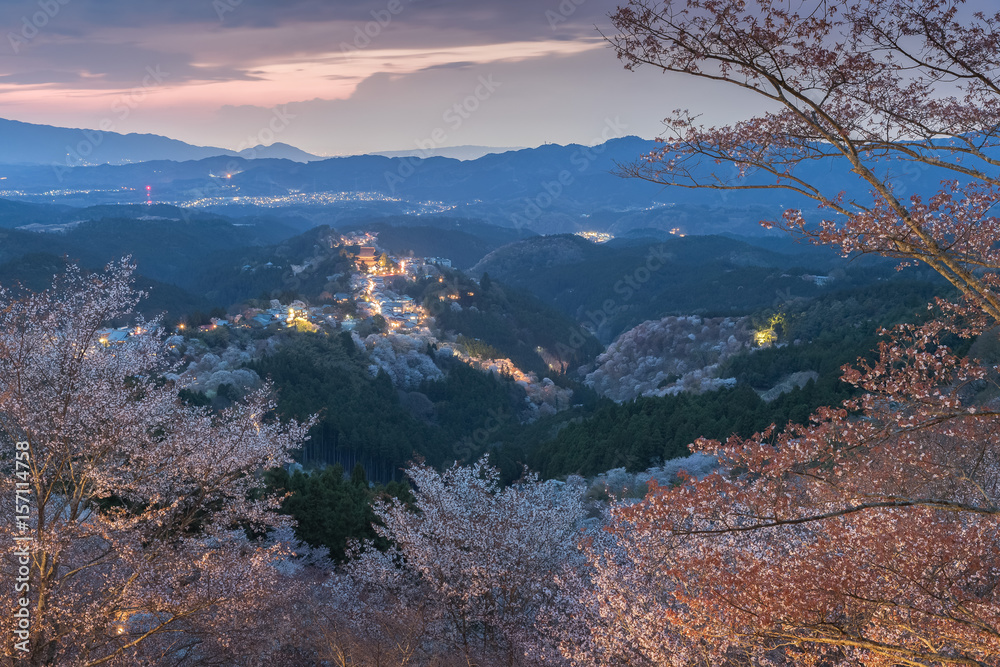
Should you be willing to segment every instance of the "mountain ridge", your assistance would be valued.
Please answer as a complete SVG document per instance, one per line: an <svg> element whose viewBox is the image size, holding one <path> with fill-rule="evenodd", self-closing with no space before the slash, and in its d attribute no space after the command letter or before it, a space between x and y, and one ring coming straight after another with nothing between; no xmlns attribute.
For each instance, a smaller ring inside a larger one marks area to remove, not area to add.
<svg viewBox="0 0 1000 667"><path fill-rule="evenodd" d="M108 121L106 130L91 128L66 128L0 118L0 165L40 165L68 167L130 164L160 160L188 161L220 156L255 158L280 158L303 162L325 159L281 142L276 142L267 146L257 146L238 151L215 147L194 145L180 140L152 133L122 133L113 131L114 122Z"/></svg>

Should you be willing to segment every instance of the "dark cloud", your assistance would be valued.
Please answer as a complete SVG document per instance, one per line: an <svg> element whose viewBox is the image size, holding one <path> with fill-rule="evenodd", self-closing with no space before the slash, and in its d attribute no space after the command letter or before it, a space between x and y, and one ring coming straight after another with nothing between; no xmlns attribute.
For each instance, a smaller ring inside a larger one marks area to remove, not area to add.
<svg viewBox="0 0 1000 667"><path fill-rule="evenodd" d="M536 39L581 26L592 28L594 23L606 23L606 15L614 9L614 3L603 0L584 0L579 6L572 0L416 0L281 0L203 0L193 1L133 0L70 0L47 19L44 29L54 34L81 36L98 29L169 30L173 27L214 26L224 29L245 28L269 28L307 23L346 23L363 25L372 21L446 30L458 30L499 39ZM0 27L16 31L24 21L41 11L37 2L0 0ZM559 17L554 28L550 19L552 15Z"/></svg>
<svg viewBox="0 0 1000 667"><path fill-rule="evenodd" d="M147 67L158 67L169 73L171 82L181 82L193 79L222 81L250 78L249 74L235 64L222 64L206 67L194 66L198 55L180 52L149 48L133 41L123 41L114 43L53 37L43 33L23 46L20 54L0 57L0 71L7 75L34 79L47 73L52 74L51 83L75 82L86 88L115 87L130 87L140 82Z"/></svg>
<svg viewBox="0 0 1000 667"><path fill-rule="evenodd" d="M201 0L193 2L164 2L160 0L69 0L50 16L41 10L37 1L0 0L0 35L8 35L7 41L0 38L0 75L11 77L10 81L36 81L44 71L53 73L52 83L66 83L77 78L82 87L129 85L146 66L159 66L171 73L171 82L239 80L255 76L243 66L250 62L273 62L362 46L377 49L420 49L545 40L572 41L595 36L592 19L600 19L613 7L605 0L585 0L578 6L571 0L512 0L501 3L483 0L367 0L360 1L286 0L279 4L271 0ZM462 69L465 62L432 65Z"/></svg>
<svg viewBox="0 0 1000 667"><path fill-rule="evenodd" d="M445 69L465 69L476 66L476 63L468 61L460 61L458 62L454 62L430 66L422 69L424 70Z"/></svg>
<svg viewBox="0 0 1000 667"><path fill-rule="evenodd" d="M295 117L276 139L321 154L345 154L372 151L412 149L432 143L435 147L471 144L498 146L525 146L546 143L598 143L609 126L617 121L625 133L651 138L662 132L661 119L677 106L703 110L709 122L717 121L734 108L755 112L759 107L755 99L709 88L685 92L678 77L666 76L651 71L625 72L611 51L604 49L544 60L479 64L465 69L429 68L398 77L380 73L364 81L349 100L316 100L282 105L281 109ZM181 137L194 142L211 143L212 137L233 136L244 142L267 126L273 110L245 105L221 109L217 116L198 125L197 133ZM499 85L486 99L471 101L483 78ZM463 116L453 113L456 103L468 111Z"/></svg>
<svg viewBox="0 0 1000 667"><path fill-rule="evenodd" d="M108 115L113 101L142 83L151 67L164 73L164 88L136 105L114 128L118 131L156 132L202 145L256 144L278 106L297 116L277 139L315 152L332 154L412 148L441 128L447 129L447 144L534 145L547 141L586 142L600 131L608 115L626 108L636 133L650 136L658 131L658 119L675 106L656 77L629 78L608 50L587 47L599 38L594 24L605 27L617 0L149 0L70 0L14 53L4 35L17 34L39 9L38 0L0 0L0 86L13 96L0 94L0 117L88 128ZM482 79L492 77L503 84L488 101L470 102ZM476 112L456 127L453 105L477 105ZM86 110L54 101L63 88ZM44 85L47 95L35 103L30 91Z"/></svg>

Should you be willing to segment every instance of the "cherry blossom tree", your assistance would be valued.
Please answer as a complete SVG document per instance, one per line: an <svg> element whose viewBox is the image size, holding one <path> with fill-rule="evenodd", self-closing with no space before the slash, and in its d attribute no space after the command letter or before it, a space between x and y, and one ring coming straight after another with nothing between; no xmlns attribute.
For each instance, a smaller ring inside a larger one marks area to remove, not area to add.
<svg viewBox="0 0 1000 667"><path fill-rule="evenodd" d="M877 361L846 369L844 379L863 391L842 407L821 409L806 423L722 443L699 440L692 449L719 457L719 471L671 488L653 486L643 502L614 509L614 548L591 550L592 587L577 587L576 601L593 621L562 643L563 655L580 664L679 665L1000 665L1000 452L998 446L1000 411L982 390L996 383L995 369L955 354L946 342L956 336L995 336L1000 314L997 279L1000 221L990 213L998 200L1000 16L971 12L961 0L871 0L836 3L808 0L632 0L611 17L619 33L610 39L628 68L648 67L711 80L762 96L772 111L729 127L705 127L685 111L669 117L663 148L622 169L629 175L674 186L725 189L782 188L817 203L822 219L817 225L803 209L789 209L777 223L792 232L852 252L872 252L929 265L950 281L961 295L955 302L937 301L929 323L886 330ZM941 178L936 191L910 194L904 174L913 169ZM867 195L846 196L840 189L852 178ZM736 165L735 175L718 165Z"/></svg>
<svg viewBox="0 0 1000 667"><path fill-rule="evenodd" d="M162 379L167 356L156 323L138 323L123 343L107 343L99 331L106 323L128 317L141 295L130 287L134 267L124 261L90 276L71 266L48 291L16 296L0 288L0 490L9 513L2 524L4 555L0 578L12 593L16 582L27 584L15 595L2 595L5 663L48 665L251 664L278 648L275 635L260 632L263 624L278 633L282 619L267 616L284 593L278 566L288 550L277 541L265 546L259 538L286 520L274 511L278 501L261 496L259 470L288 462L288 451L304 440L308 424L279 424L269 417L274 407L263 388L219 415L182 404L176 395L180 387ZM15 521L15 505L28 509Z"/></svg>
<svg viewBox="0 0 1000 667"><path fill-rule="evenodd" d="M413 508L396 499L378 503L375 510L383 525L377 530L396 547L385 554L369 547L329 584L340 609L352 609L353 618L348 630L354 640L335 643L341 648L365 644L369 661L343 662L347 664L390 664L372 659L379 647L392 647L395 664L451 664L447 656L464 665L527 665L525 651L535 643L534 622L539 611L556 593L556 576L578 556L577 544L583 517L582 484L539 481L536 475L527 475L520 482L502 489L498 472L482 459L470 467L455 466L440 473L424 465L413 465L406 471L415 487Z"/></svg>
<svg viewBox="0 0 1000 667"><path fill-rule="evenodd" d="M773 108L770 112L728 127L704 127L687 111L675 111L667 120L663 148L624 168L626 174L673 186L733 190L780 188L815 202L828 214L818 230L808 231L802 209L786 210L781 225L850 251L861 250L927 262L994 319L1000 319L1000 298L995 295L997 221L987 213L998 198L1000 91L1000 16L975 13L961 0L853 0L845 3L805 0L632 0L611 17L619 33L610 40L628 70L644 66L711 81L757 95ZM952 180L935 193L908 194L907 185L924 172ZM850 179L870 196L846 199L842 185ZM809 168L822 161L823 170Z"/></svg>

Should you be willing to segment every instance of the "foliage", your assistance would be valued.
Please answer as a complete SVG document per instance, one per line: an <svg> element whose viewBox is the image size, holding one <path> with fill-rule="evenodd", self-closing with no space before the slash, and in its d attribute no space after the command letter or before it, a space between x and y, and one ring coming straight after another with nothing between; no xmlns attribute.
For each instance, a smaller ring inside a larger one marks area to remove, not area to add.
<svg viewBox="0 0 1000 667"><path fill-rule="evenodd" d="M47 291L14 299L0 288L0 433L3 449L0 489L6 498L21 497L23 521L3 523L7 554L23 546L29 555L4 559L4 579L15 582L18 558L23 558L26 608L13 596L4 597L3 634L14 638L18 608L30 611L30 627L18 649L8 640L3 649L8 660L21 655L28 664L142 664L154 660L180 658L237 662L240 650L270 652L254 635L281 581L274 565L283 558L284 548L247 538L286 525L270 499L251 499L262 483L255 472L288 462L288 451L302 441L309 422L281 425L265 418L274 408L264 389L219 414L181 403L176 386L162 380L164 348L156 323L141 323L125 343L106 348L97 341L103 322L128 315L140 297L130 286L134 267L123 262L91 276L72 266ZM14 538L29 538L15 546Z"/></svg>
<svg viewBox="0 0 1000 667"><path fill-rule="evenodd" d="M381 471L368 468L369 477L386 482L412 459L419 456L435 466L456 460L470 461L480 454L487 442L477 442L473 436L476 430L498 418L504 424L517 422L517 412L524 401L524 391L512 383L475 370L462 363L440 361L447 374L440 380L422 382L413 393L398 391L384 370L373 378L363 352L346 333L335 337L308 334L291 336L276 352L250 366L263 377L270 377L278 391L278 412L285 417L299 418L318 413L318 421L311 434L311 440L306 446L312 457L326 462L351 464L360 457L380 465Z"/></svg>
<svg viewBox="0 0 1000 667"><path fill-rule="evenodd" d="M647 321L619 336L596 360L597 367L586 375L585 382L604 396L618 401L629 400L665 389L664 394L685 391L699 392L719 388L729 383L716 375L717 364L751 346L746 319L685 317L668 317L659 320Z"/></svg>
<svg viewBox="0 0 1000 667"><path fill-rule="evenodd" d="M373 625L370 620L384 617L387 607L393 618L419 617L422 623L416 636L409 636L410 653L430 651L438 655L459 654L464 664L523 664L525 650L534 640L533 623L538 612L555 593L556 576L576 552L574 536L583 517L582 486L540 481L532 474L513 485L501 489L498 472L482 460L469 467L451 467L442 473L418 464L406 470L415 487L414 511L398 500L379 502L374 509L383 524L375 531L395 545L390 553L367 548L330 585L352 620L355 633L365 633L369 643L399 649L400 641L392 642L392 627ZM397 656L394 665L406 662Z"/></svg>
<svg viewBox="0 0 1000 667"><path fill-rule="evenodd" d="M21 287L34 291L42 291L50 285L54 275L65 272L68 260L51 254L39 252L20 256L0 265L0 284L7 286L12 295L19 296ZM134 279L137 288L148 295L136 305L136 311L148 318L164 315L168 318L178 316L187 311L204 306L207 302L199 296L171 284L163 283L137 274ZM125 324L125 321L117 321L113 324Z"/></svg>
<svg viewBox="0 0 1000 667"><path fill-rule="evenodd" d="M444 460L444 447L435 441L431 427L414 419L401 405L396 391L385 372L373 378L360 359L347 351L341 339L317 334L294 335L273 353L250 366L262 377L270 377L278 391L278 411L283 417L301 419L304 415L317 414L319 419L311 434L310 451L332 453L326 462L333 463L338 452L361 454L384 462L392 468L401 467L418 452L435 463ZM380 419L372 420L371 414L378 414Z"/></svg>
<svg viewBox="0 0 1000 667"><path fill-rule="evenodd" d="M508 358L524 372L534 372L541 376L554 373L548 363L559 366L555 372L563 372L589 361L602 351L600 343L567 316L541 302L525 290L501 286L498 281L488 281L489 289L484 289L462 274L450 272L440 282L432 279L419 282L411 288L410 295L421 301L435 318L439 327L478 341L496 350L500 356ZM458 309L451 307L452 302L459 305ZM543 350L549 362L539 353Z"/></svg>
<svg viewBox="0 0 1000 667"><path fill-rule="evenodd" d="M216 268L221 258L240 254L244 247L276 242L289 232L279 226L237 226L227 218L199 212L185 213L170 206L156 213L140 206L136 209L110 207L78 212L80 216L94 215L84 222L58 234L25 232L18 230L0 230L0 263L31 253L44 253L57 256L68 255L83 266L98 267L125 254L132 254L143 268L144 275L156 280L174 284L194 291L207 283L198 279L204 271ZM137 216L158 215L164 219L136 221Z"/></svg>
<svg viewBox="0 0 1000 667"><path fill-rule="evenodd" d="M591 476L616 467L624 467L631 471L640 471L667 460L688 455L688 446L700 436L726 438L734 434L747 437L774 424L782 427L790 421L803 421L815 407L847 398L848 387L832 378L820 383L810 381L802 388L797 388L768 403L749 387L743 386L695 395L688 393L662 397L645 397L621 404L605 400L594 413L578 423L569 423L552 439L530 446L521 453L532 468L550 478L576 473Z"/></svg>
<svg viewBox="0 0 1000 667"><path fill-rule="evenodd" d="M737 379L737 388L657 398L649 397L618 404L594 398L580 408L545 419L536 424L507 428L497 435L504 447L492 452L491 462L505 470L505 479L516 478L522 463L550 478L575 473L591 476L619 466L638 471L688 453L688 445L700 436L726 440L732 433L746 437L773 424L782 429L789 421L801 423L818 407L837 403L856 394L856 389L840 380L843 365L863 356L871 359L878 342L877 327L892 326L908 319L927 317L926 300L940 292L940 284L893 281L886 284L832 292L810 301L797 301L788 305L787 337L798 342L734 355L722 363L717 375ZM757 396L792 373L815 371L820 377L767 403ZM664 349L659 355L668 356L673 352ZM760 316L766 320L770 311L764 311Z"/></svg>
<svg viewBox="0 0 1000 667"><path fill-rule="evenodd" d="M231 304L245 301L263 294L267 299L278 298L286 304L303 295L314 302L318 301L321 293L332 285L326 277L348 271L351 262L341 249L332 247L329 238L333 231L324 225L271 246L259 247L240 247L221 254L218 260L202 267L195 274L194 284L215 303Z"/></svg>
<svg viewBox="0 0 1000 667"><path fill-rule="evenodd" d="M554 307L594 329L601 340L607 344L619 334L647 320L658 320L666 315L716 317L745 316L779 302L800 298L813 298L833 290L862 285L894 276L890 263L873 259L848 265L830 251L798 246L777 252L768 248L779 245L768 238L754 240L763 247L722 236L691 236L671 237L661 243L621 244L594 244L579 237L549 236L520 242L489 254L475 269L488 271L493 282L528 291L545 304ZM837 277L831 284L820 286L802 276L836 271ZM559 253L545 252L556 243L568 246Z"/></svg>
<svg viewBox="0 0 1000 667"><path fill-rule="evenodd" d="M412 502L408 487L401 483L391 483L386 487L370 487L363 466L357 464L348 479L340 465L329 466L309 474L299 471L289 474L283 467L268 472L266 479L269 491L281 495L287 495L282 502L281 511L296 519L296 537L312 546L327 548L335 561L345 561L348 542L352 540L369 540L384 550L389 544L377 535L373 526L377 520L372 507L374 500L384 493Z"/></svg>
<svg viewBox="0 0 1000 667"><path fill-rule="evenodd" d="M470 356L482 359L495 359L502 358L501 353L496 348L477 339L467 337L463 335L459 335L456 340L458 344L462 345Z"/></svg>
<svg viewBox="0 0 1000 667"><path fill-rule="evenodd" d="M947 344L949 336L975 337L1000 318L996 293L1000 221L988 213L999 197L991 149L996 146L999 15L971 14L960 3L931 0L871 0L844 3L701 0L653 2L632 0L612 17L620 35L611 39L628 68L644 65L729 83L772 100L779 110L726 128L703 128L684 112L668 120L676 140L626 171L642 178L688 187L783 188L820 203L825 221L811 229L802 210L785 211L784 226L847 251L875 252L931 266L962 292L961 301L939 300L928 321L885 330L877 358L860 361L843 376L860 391L840 408L820 408L805 424L724 442L699 440L694 449L719 457L718 472L671 488L653 488L643 502L615 509L614 551L591 553L594 586L576 597L596 622L563 644L564 654L579 664L627 664L1000 665L1000 594L997 590L1000 459L996 445L997 411L972 400L988 373L981 364L960 356ZM944 182L939 192L906 197L898 165L930 169L962 181ZM809 171L811 160L833 156L846 174L870 188L870 200L841 197L838 179ZM737 164L737 176L704 178L699 169L711 161ZM601 623L625 616L627 623Z"/></svg>
<svg viewBox="0 0 1000 667"><path fill-rule="evenodd" d="M490 442L484 441L477 442L476 433L478 429L496 423L499 427L518 423L518 410L525 404L525 391L509 379L499 378L492 374L478 371L461 362L442 360L442 367L448 371L444 380L425 382L420 389L435 406L435 417L442 430L442 437L447 441L456 443L451 459L470 464Z"/></svg>

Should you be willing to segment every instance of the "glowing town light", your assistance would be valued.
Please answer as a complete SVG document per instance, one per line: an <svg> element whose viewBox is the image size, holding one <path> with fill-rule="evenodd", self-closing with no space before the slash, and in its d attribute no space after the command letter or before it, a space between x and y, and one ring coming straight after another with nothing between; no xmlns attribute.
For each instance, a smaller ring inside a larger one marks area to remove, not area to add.
<svg viewBox="0 0 1000 667"><path fill-rule="evenodd" d="M776 327L781 327L784 332L786 324L785 315L778 313L770 317L768 324L754 331L753 338L756 345L760 347L768 347L776 342L778 335L776 331Z"/></svg>
<svg viewBox="0 0 1000 667"><path fill-rule="evenodd" d="M757 346L762 347L767 347L774 343L776 339L776 334L773 329L762 329L754 332L754 341Z"/></svg>

